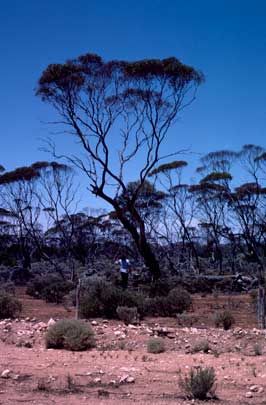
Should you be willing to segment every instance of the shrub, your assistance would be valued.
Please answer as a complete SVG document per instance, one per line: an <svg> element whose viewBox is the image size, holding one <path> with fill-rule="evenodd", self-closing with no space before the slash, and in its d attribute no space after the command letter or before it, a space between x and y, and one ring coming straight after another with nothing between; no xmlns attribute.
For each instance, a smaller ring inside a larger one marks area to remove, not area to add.
<svg viewBox="0 0 266 405"><path fill-rule="evenodd" d="M135 294L129 291L125 291L105 281L99 279L91 282L84 291L84 286L81 294L80 311L81 316L87 319L93 317L105 317L111 319L115 319L118 317L117 310L118 306L131 308L136 307L141 318L144 316L144 297L140 294Z"/></svg>
<svg viewBox="0 0 266 405"><path fill-rule="evenodd" d="M181 288L177 287L170 291L167 297L168 302L169 302L171 313L173 315L184 312L186 310L191 306L191 298L189 293L185 290Z"/></svg>
<svg viewBox="0 0 266 405"><path fill-rule="evenodd" d="M152 298L147 298L145 301L145 314L153 316L174 316L181 313L189 308L191 304L191 298L189 294L186 290L177 287L177 288L171 290L167 296L159 296Z"/></svg>
<svg viewBox="0 0 266 405"><path fill-rule="evenodd" d="M0 292L0 319L9 318L13 318L18 317L22 309L22 303L12 296L6 293L2 292Z"/></svg>
<svg viewBox="0 0 266 405"><path fill-rule="evenodd" d="M163 339L161 338L152 338L148 340L147 345L147 350L149 353L153 353L156 354L161 353L165 351L165 343Z"/></svg>
<svg viewBox="0 0 266 405"><path fill-rule="evenodd" d="M208 341L204 339L204 340L199 341L195 343L192 349L192 353L202 352L204 353L208 353L210 349L210 346Z"/></svg>
<svg viewBox="0 0 266 405"><path fill-rule="evenodd" d="M0 293L3 292L7 293L11 295L15 295L15 287L14 283L10 282L5 282L7 283L2 283L0 289Z"/></svg>
<svg viewBox="0 0 266 405"><path fill-rule="evenodd" d="M234 324L235 320L231 312L227 310L224 311L216 314L214 319L216 328L221 326L226 330L230 329L233 324Z"/></svg>
<svg viewBox="0 0 266 405"><path fill-rule="evenodd" d="M262 355L262 350L261 346L257 343L255 343L253 347L254 353L257 357L258 356Z"/></svg>
<svg viewBox="0 0 266 405"><path fill-rule="evenodd" d="M56 275L48 275L45 277L37 277L32 281L28 285L26 292L27 294L36 298L40 298L46 300L47 302L58 303L62 302L65 295L69 293L74 286L72 282L64 280L60 277Z"/></svg>
<svg viewBox="0 0 266 405"><path fill-rule="evenodd" d="M185 378L180 377L179 384L180 388L190 397L201 400L206 400L208 395L214 396L216 379L215 374L213 367L208 367L204 368L200 367L190 369L189 374L184 377Z"/></svg>
<svg viewBox="0 0 266 405"><path fill-rule="evenodd" d="M94 333L90 325L89 325L77 320L72 320L64 319L66 320L61 320L56 323L49 328L46 334L46 348L63 349L77 351L86 350L91 348L95 346L95 342Z"/></svg>
<svg viewBox="0 0 266 405"><path fill-rule="evenodd" d="M136 307L118 306L116 310L118 317L121 320L127 325L129 324L133 324L138 322L138 312Z"/></svg>
<svg viewBox="0 0 266 405"><path fill-rule="evenodd" d="M255 289L254 289L250 291L251 302L252 306L255 311L257 310L257 309L258 293L259 292Z"/></svg>

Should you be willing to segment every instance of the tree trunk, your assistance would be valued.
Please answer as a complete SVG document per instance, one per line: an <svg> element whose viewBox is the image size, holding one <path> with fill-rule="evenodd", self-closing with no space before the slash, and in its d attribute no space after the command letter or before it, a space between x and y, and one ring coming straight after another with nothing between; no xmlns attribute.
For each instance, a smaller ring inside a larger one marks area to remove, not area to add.
<svg viewBox="0 0 266 405"><path fill-rule="evenodd" d="M141 238L138 248L139 251L144 260L145 266L148 267L152 275L153 281L155 281L159 279L161 274L159 263L154 254L149 244L146 239Z"/></svg>
<svg viewBox="0 0 266 405"><path fill-rule="evenodd" d="M261 329L265 329L266 325L266 290L265 285L260 285L258 290L257 305L257 311L258 323L258 327Z"/></svg>
<svg viewBox="0 0 266 405"><path fill-rule="evenodd" d="M76 297L75 315L75 319L79 319L80 302L81 283L81 281L79 277L78 282L76 289L76 294L75 299Z"/></svg>
<svg viewBox="0 0 266 405"><path fill-rule="evenodd" d="M127 218L120 210L116 210L117 215L124 227L131 235L135 243L138 250L144 261L145 265L150 271L152 275L153 281L158 280L161 274L159 263L155 255L152 250L150 245L146 238L145 227L144 223L136 211L131 212L132 216L136 221L138 227L133 224Z"/></svg>

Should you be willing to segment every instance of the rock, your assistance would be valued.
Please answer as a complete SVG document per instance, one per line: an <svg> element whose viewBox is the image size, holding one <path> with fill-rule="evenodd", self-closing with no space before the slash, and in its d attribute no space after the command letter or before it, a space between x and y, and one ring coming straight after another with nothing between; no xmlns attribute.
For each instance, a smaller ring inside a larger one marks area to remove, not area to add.
<svg viewBox="0 0 266 405"><path fill-rule="evenodd" d="M97 377L92 381L95 383L101 383L101 378Z"/></svg>
<svg viewBox="0 0 266 405"><path fill-rule="evenodd" d="M4 370L1 374L1 378L5 378L6 379L10 378L11 371L8 369Z"/></svg>
<svg viewBox="0 0 266 405"><path fill-rule="evenodd" d="M47 324L47 326L48 328L54 325L56 322L53 318L50 318L50 319Z"/></svg>
<svg viewBox="0 0 266 405"><path fill-rule="evenodd" d="M127 374L126 374L122 376L121 377L119 381L119 383L133 383L135 382L135 378Z"/></svg>
<svg viewBox="0 0 266 405"><path fill-rule="evenodd" d="M126 380L127 383L134 383L135 382L135 378L131 376L129 376Z"/></svg>
<svg viewBox="0 0 266 405"><path fill-rule="evenodd" d="M251 386L250 386L249 390L252 392L258 392L260 387L257 385L253 385Z"/></svg>
<svg viewBox="0 0 266 405"><path fill-rule="evenodd" d="M253 398L253 396L252 392L248 391L245 395L246 398Z"/></svg>
<svg viewBox="0 0 266 405"><path fill-rule="evenodd" d="M91 325L96 326L98 325L98 322L94 320L92 322L91 320Z"/></svg>
<svg viewBox="0 0 266 405"><path fill-rule="evenodd" d="M38 322L40 323L36 324L37 329L42 330L47 329L47 324L44 322Z"/></svg>
<svg viewBox="0 0 266 405"><path fill-rule="evenodd" d="M130 329L138 329L138 327L132 324L129 324L128 327Z"/></svg>

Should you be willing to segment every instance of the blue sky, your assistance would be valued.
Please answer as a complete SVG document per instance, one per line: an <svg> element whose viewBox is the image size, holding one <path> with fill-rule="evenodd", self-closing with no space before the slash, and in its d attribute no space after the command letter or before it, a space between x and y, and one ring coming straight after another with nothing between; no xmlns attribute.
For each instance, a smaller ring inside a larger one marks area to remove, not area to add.
<svg viewBox="0 0 266 405"><path fill-rule="evenodd" d="M44 122L54 119L53 111L33 95L38 78L49 63L58 63L87 52L96 52L106 59L122 59L129 60L175 56L185 63L194 66L205 74L206 82L200 87L197 98L193 105L183 112L169 139L169 147L176 149L190 148L194 153L202 153L225 148L239 149L244 143L254 143L265 146L266 120L266 6L265 0L201 0L134 0L64 0L28 1L16 0L2 0L0 7L0 47L1 55L0 72L1 84L0 107L1 114L0 127L0 163L9 170L15 167L29 164L37 160L48 160L49 156L38 149L42 144L40 139L50 134L53 128ZM67 141L67 148L71 148L71 142Z"/></svg>

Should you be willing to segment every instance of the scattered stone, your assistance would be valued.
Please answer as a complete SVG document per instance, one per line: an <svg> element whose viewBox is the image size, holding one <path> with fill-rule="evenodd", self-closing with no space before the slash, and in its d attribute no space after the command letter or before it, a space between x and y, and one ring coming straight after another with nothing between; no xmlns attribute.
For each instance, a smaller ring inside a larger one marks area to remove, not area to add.
<svg viewBox="0 0 266 405"><path fill-rule="evenodd" d="M1 374L1 378L7 379L10 378L11 371L8 369L4 370Z"/></svg>
<svg viewBox="0 0 266 405"><path fill-rule="evenodd" d="M56 322L53 318L50 318L50 319L47 324L47 326L48 328L54 325Z"/></svg>
<svg viewBox="0 0 266 405"><path fill-rule="evenodd" d="M92 381L95 383L101 383L101 378L97 377Z"/></svg>
<svg viewBox="0 0 266 405"><path fill-rule="evenodd" d="M122 376L121 377L119 381L119 383L133 383L135 382L135 378L127 374L126 374Z"/></svg>
<svg viewBox="0 0 266 405"><path fill-rule="evenodd" d="M257 385L253 385L251 386L250 386L249 390L252 392L258 392L260 387Z"/></svg>

